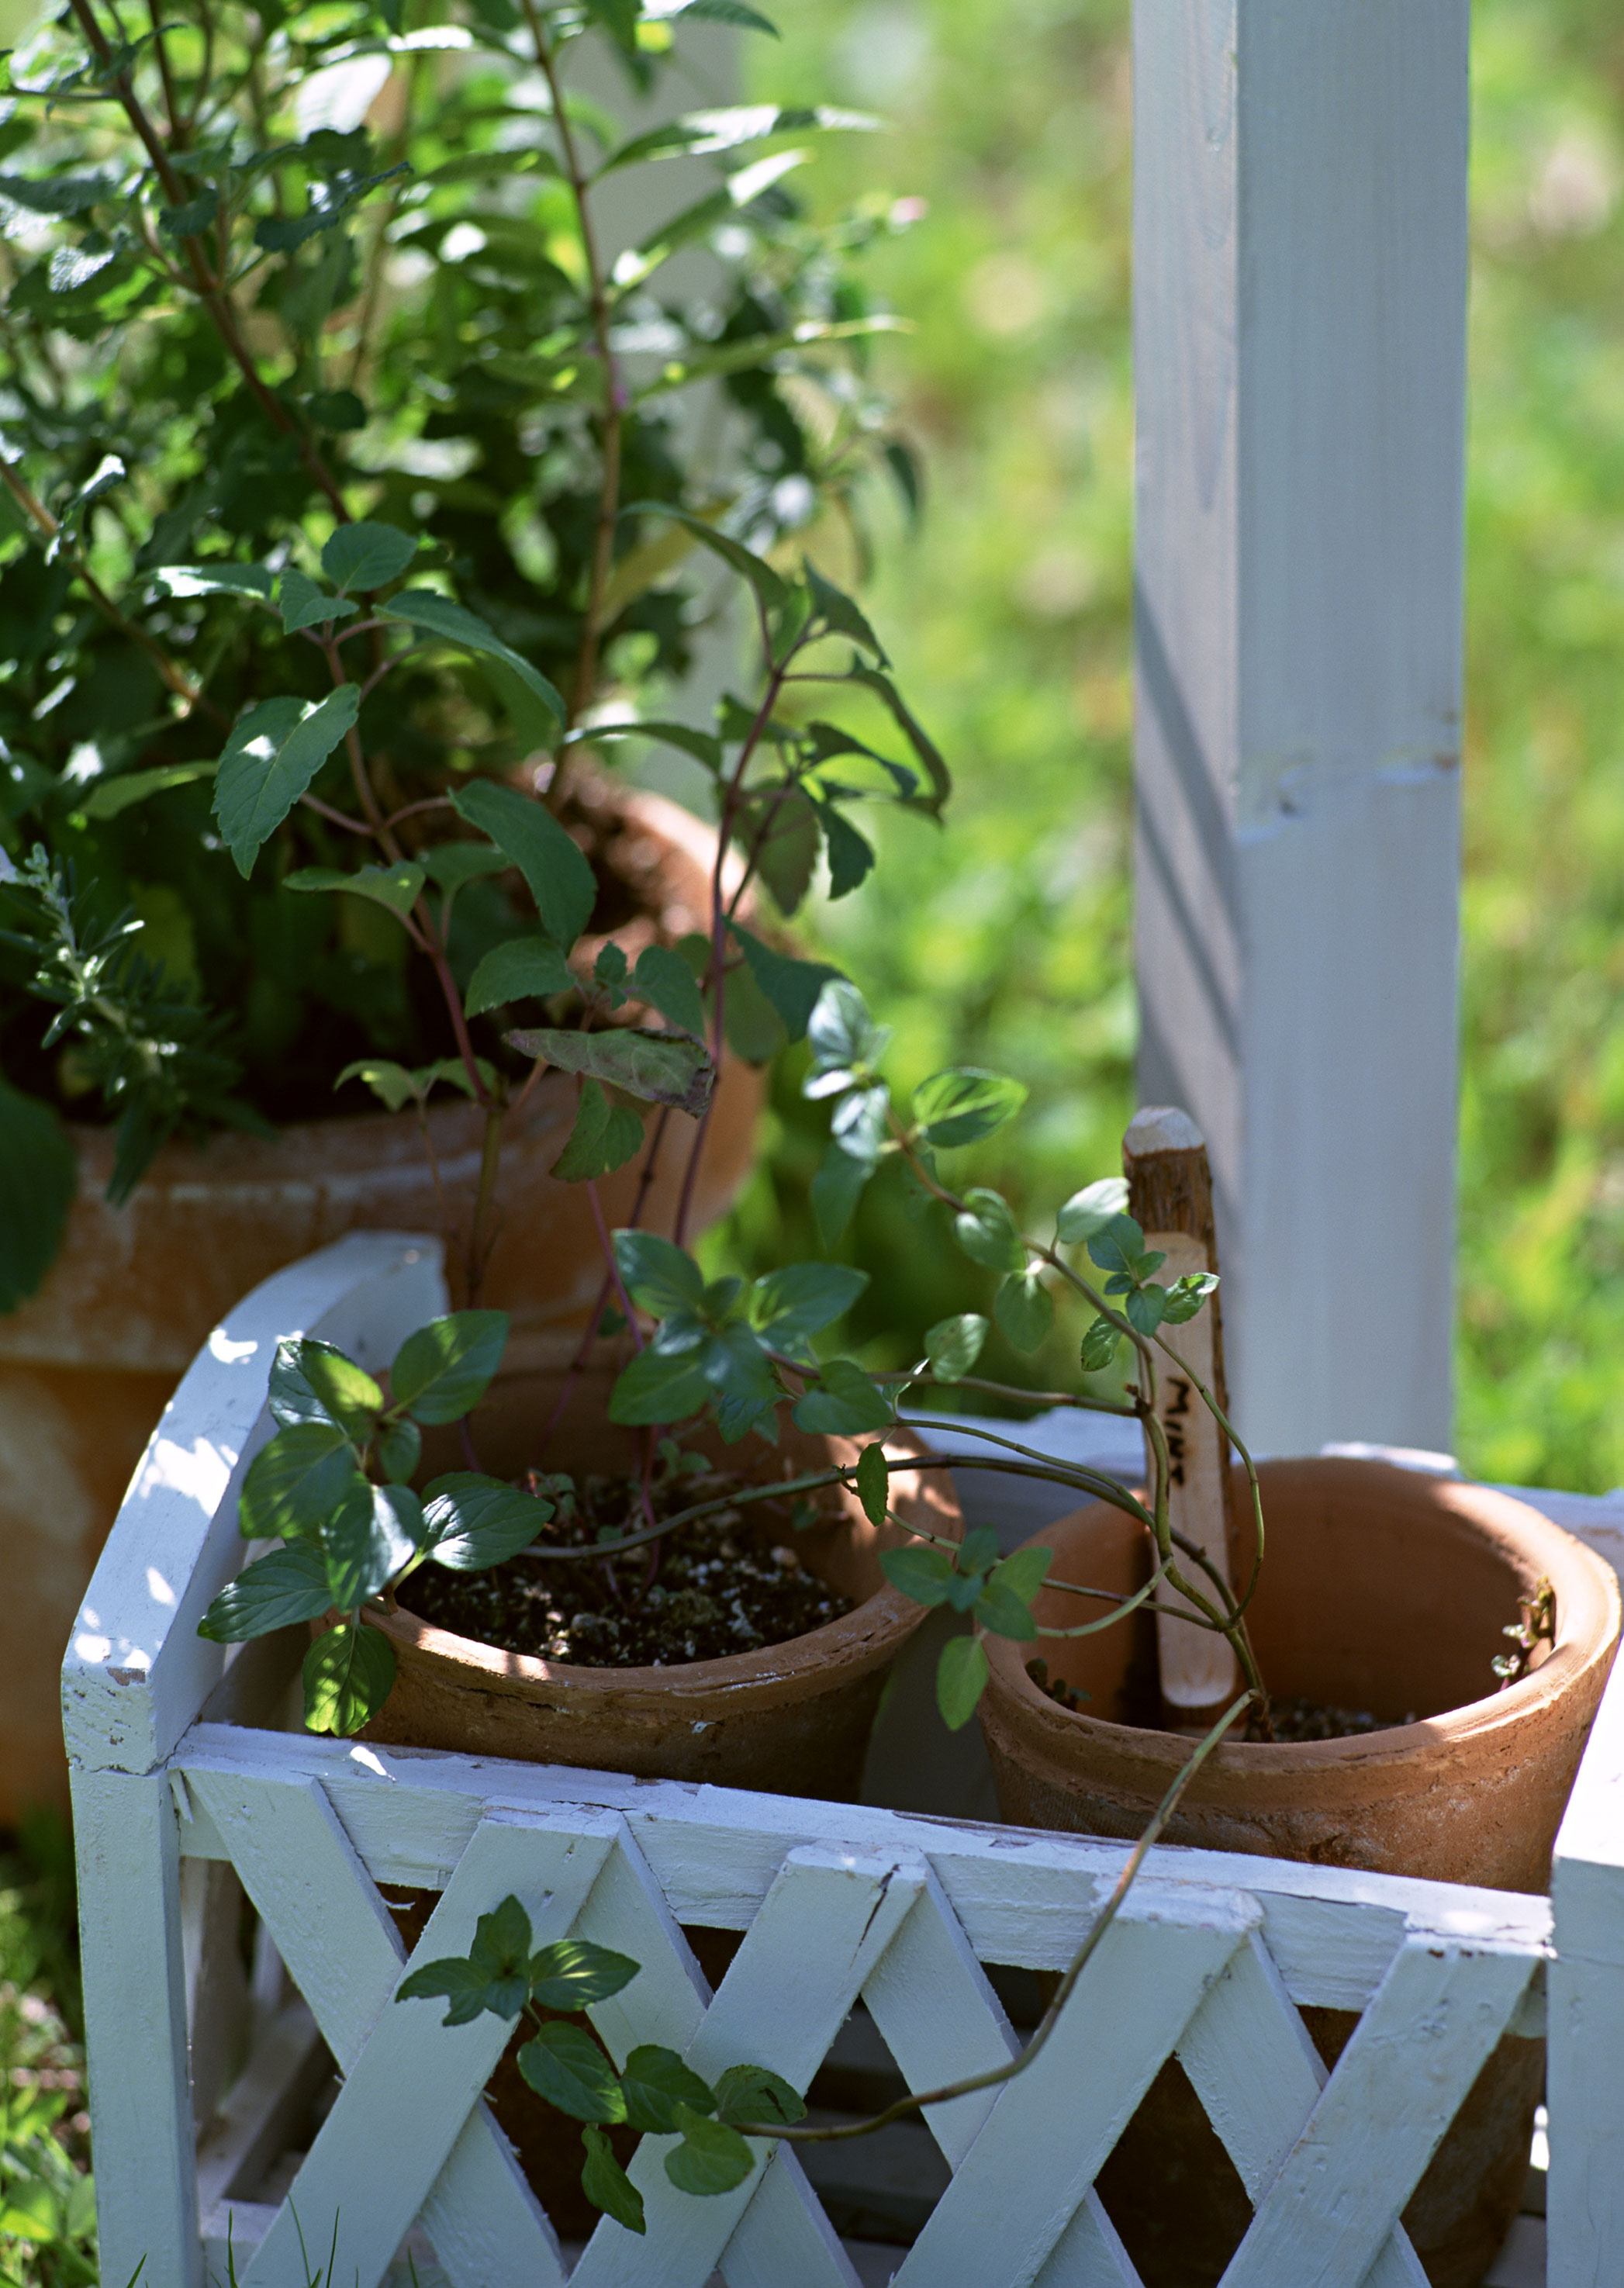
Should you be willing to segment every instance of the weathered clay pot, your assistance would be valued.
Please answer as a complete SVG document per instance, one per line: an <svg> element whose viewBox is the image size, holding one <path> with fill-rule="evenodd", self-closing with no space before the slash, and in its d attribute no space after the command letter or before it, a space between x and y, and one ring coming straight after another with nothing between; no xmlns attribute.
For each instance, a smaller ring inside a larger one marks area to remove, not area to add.
<svg viewBox="0 0 1624 2288"><path fill-rule="evenodd" d="M1167 1841L1537 1893L1547 1887L1554 1838L1619 1640L1620 1586L1611 1566L1522 1503L1490 1490L1351 1459L1316 1459L1262 1466L1268 1554L1249 1624L1271 1690L1391 1717L1394 1728L1343 1740L1298 1744L1224 1744L1193 1784L1167 1831ZM1041 1641L1051 1672L1089 1696L1089 1713L1065 1711L1030 1681L1024 1662L1041 1648L991 1639L983 1720L1004 1818L1021 1824L1126 1836L1139 1833L1190 1749L1187 1742L1143 1726L1155 1691L1153 1624L1145 1618L1087 1639ZM1100 2181L1100 2191L1150 2288L1204 2288L1217 2280L1249 2213L1235 2174L1176 2064L1163 2070ZM1542 2077L1543 2045L1508 2036L1489 2062L1404 2215L1433 2288L1475 2288L1516 2214ZM1057 1577L1121 1592L1149 1577L1147 1537L1120 1512L1097 1503L1033 1537L1052 1550ZM1557 1637L1530 1677L1501 1692L1486 1688L1519 1598L1543 1577L1556 1589ZM1322 2054L1334 2060L1355 2022L1350 2013L1304 2013ZM1074 1622L1079 1601L1046 1591L1034 1609L1050 1626Z"/></svg>
<svg viewBox="0 0 1624 2288"><path fill-rule="evenodd" d="M894 1526L875 1531L852 1492L839 1493L842 1523L789 1535L781 1516L750 1528L769 1543L790 1538L807 1568L859 1603L847 1616L795 1639L757 1651L664 1667L599 1669L547 1662L451 1634L403 1610L375 1619L395 1647L400 1670L389 1703L367 1736L394 1743L829 1799L854 1794L874 1715L889 1667L923 1618L925 1609L884 1583L879 1553L908 1537ZM503 1375L471 1424L481 1465L501 1474L516 1474L532 1460L559 1385L555 1374ZM583 1379L546 1457L546 1466L581 1473L625 1470L635 1456L631 1434L608 1423L604 1409L611 1373L603 1369ZM855 1458L853 1442L810 1436L787 1423L777 1450L755 1438L730 1449L706 1434L684 1438L763 1482ZM958 1536L963 1524L948 1473L892 1473L891 1507L937 1533ZM428 1467L457 1466L456 1457L428 1454Z"/></svg>
<svg viewBox="0 0 1624 2288"><path fill-rule="evenodd" d="M243 1294L275 1271L355 1227L438 1231L441 1215L416 1115L379 1112L287 1124L273 1140L225 1132L203 1147L166 1145L126 1206L114 1211L103 1196L114 1155L110 1130L74 1131L80 1177L64 1246L39 1293L0 1324L0 1828L33 1802L67 1799L57 1672L73 1617L122 1496L166 1399L212 1328ZM581 1318L598 1288L602 1256L580 1192L548 1173L574 1122L574 1083L549 1074L510 1124L499 1194L503 1223L482 1300L512 1313L518 1339ZM624 823L614 862L657 909L660 932L672 939L700 925L708 908L715 836L688 813L659 797L618 788L609 798ZM764 1084L759 1073L727 1060L709 1122L691 1228L701 1231L725 1211L749 1172ZM433 1107L428 1124L448 1197L471 1197L479 1165L484 1116L460 1099ZM653 1229L670 1229L694 1124L673 1114L644 1220ZM629 1216L639 1179L636 1162L598 1186L610 1225ZM619 934L634 955L655 925L641 915Z"/></svg>

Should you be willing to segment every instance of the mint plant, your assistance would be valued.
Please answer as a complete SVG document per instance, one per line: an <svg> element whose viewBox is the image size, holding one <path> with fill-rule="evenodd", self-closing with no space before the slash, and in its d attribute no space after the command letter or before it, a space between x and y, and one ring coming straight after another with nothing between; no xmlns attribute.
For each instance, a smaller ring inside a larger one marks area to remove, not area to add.
<svg viewBox="0 0 1624 2288"><path fill-rule="evenodd" d="M724 838L788 916L826 854L833 894L853 887L873 858L851 808L876 792L935 815L947 779L856 606L817 569L831 533L845 552L875 475L915 496L913 466L867 376L866 339L888 322L860 282L862 253L905 219L882 204L814 228L791 189L816 138L868 123L829 110L677 109L630 134L580 83L582 44L606 50L640 106L675 88L694 24L772 32L741 0L344 0L317 8L194 0L136 29L104 0L75 0L10 60L0 138L0 1147L22 1176L0 1196L0 1308L36 1288L59 1242L74 1175L64 1113L119 1123L114 1198L125 1198L166 1135L309 1116L359 1084L398 1105L459 1087L487 1114L487 1180L451 1213L468 1299L476 1303L493 1229L504 1116L547 1062L580 1074L584 1121L565 1173L630 1157L635 1105L705 1105L699 1061L627 1051L536 1056L511 1038L595 1029L630 995L716 1055L727 1037L757 1060L803 1027L817 985L736 932L720 886L685 984L669 959L582 975L566 965L598 899L574 809L581 758L663 737L708 773ZM707 731L659 711L734 587L760 638L757 683ZM855 688L895 721L904 763L817 719L812 683ZM647 226L622 248L604 236L603 193L636 183ZM709 178L671 212L672 159ZM719 425L685 417L699 388L717 393Z"/></svg>

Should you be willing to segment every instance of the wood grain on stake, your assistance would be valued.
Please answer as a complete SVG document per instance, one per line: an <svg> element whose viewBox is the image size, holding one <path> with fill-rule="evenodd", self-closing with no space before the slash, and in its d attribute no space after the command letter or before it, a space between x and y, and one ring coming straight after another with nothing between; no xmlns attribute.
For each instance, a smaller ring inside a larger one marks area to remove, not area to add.
<svg viewBox="0 0 1624 2288"><path fill-rule="evenodd" d="M1129 1210L1145 1233L1145 1247L1167 1257L1156 1277L1168 1286L1183 1275L1217 1270L1210 1172L1202 1133L1187 1114L1175 1108L1153 1106L1138 1111L1123 1137L1123 1164L1129 1185ZM1236 1540L1226 1439L1192 1383L1165 1360L1158 1360L1157 1412L1168 1447L1171 1526L1198 1545L1232 1587ZM1157 1619L1161 1690L1168 1720L1181 1728L1207 1729L1240 1688L1237 1663L1227 1641L1218 1634L1172 1618ZM1161 1331L1168 1347L1192 1368L1227 1414L1219 1294L1214 1292L1193 1320Z"/></svg>

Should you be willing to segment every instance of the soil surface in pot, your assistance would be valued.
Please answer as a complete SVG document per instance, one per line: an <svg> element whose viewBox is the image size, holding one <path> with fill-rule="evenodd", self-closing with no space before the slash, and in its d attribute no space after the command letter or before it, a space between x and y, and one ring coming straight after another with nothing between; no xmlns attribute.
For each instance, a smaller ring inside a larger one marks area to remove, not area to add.
<svg viewBox="0 0 1624 2288"><path fill-rule="evenodd" d="M855 1604L807 1569L793 1545L798 1527L833 1521L804 1498L725 1508L679 1528L669 1538L595 1564L519 1558L489 1571L465 1575L436 1569L416 1577L403 1601L421 1620L506 1650L595 1668L664 1666L753 1651L805 1634L852 1610ZM602 1536L617 1537L642 1523L638 1483L630 1477L582 1478L547 1529L547 1539L588 1549ZM668 1478L650 1492L654 1519L730 1494L744 1482L732 1473L707 1470ZM747 1513L783 1530L783 1539L767 1543L746 1527ZM657 1573L649 1583L651 1554L658 1548Z"/></svg>
<svg viewBox="0 0 1624 2288"><path fill-rule="evenodd" d="M1414 1724L1419 1719L1411 1712L1399 1718L1381 1716L1369 1710L1319 1703L1301 1696L1272 1699L1270 1709L1271 1737L1275 1744L1352 1737ZM1080 1713L1087 1711L1090 1696L1049 1672L1046 1662L1040 1657L1026 1661L1026 1672L1037 1688L1059 1706ZM1168 1729L1160 1720L1157 1705L1148 1702L1137 1710L1135 1720L1147 1728ZM1248 1729L1248 1739L1263 1739L1263 1733Z"/></svg>

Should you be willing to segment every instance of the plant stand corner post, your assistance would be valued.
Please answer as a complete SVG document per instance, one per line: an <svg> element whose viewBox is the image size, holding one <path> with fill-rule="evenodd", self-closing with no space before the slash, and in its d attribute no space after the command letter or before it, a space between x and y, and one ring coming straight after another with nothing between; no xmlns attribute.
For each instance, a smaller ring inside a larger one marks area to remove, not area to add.
<svg viewBox="0 0 1624 2288"><path fill-rule="evenodd" d="M1555 1955L1548 1969L1548 2093L1549 2151L1547 2213L1547 2288L1597 2288L1618 2277L1624 2253L1624 1660L1616 1664L1589 1739L1555 1847L1551 1893Z"/></svg>
<svg viewBox="0 0 1624 2288"><path fill-rule="evenodd" d="M358 1232L263 1283L216 1330L171 1399L139 1466L81 1607L62 1665L63 1713L73 1797L88 2062L102 2280L124 2288L136 2273L157 2288L203 2288L180 1871L186 1800L168 1761L224 1672L224 1648L197 1637L197 1620L248 1553L236 1529L236 1495L248 1464L268 1432L265 1394L277 1339L291 1331L321 1332L373 1369L385 1365L404 1336L448 1307L439 1242L410 1234Z"/></svg>
<svg viewBox="0 0 1624 2288"><path fill-rule="evenodd" d="M1137 473L1137 965L1142 1019L1140 1100L1188 1107L1210 1146L1238 1418L1258 1449L1298 1453L1342 1438L1438 1449L1449 1445L1462 614L1468 0L1134 0Z"/></svg>

